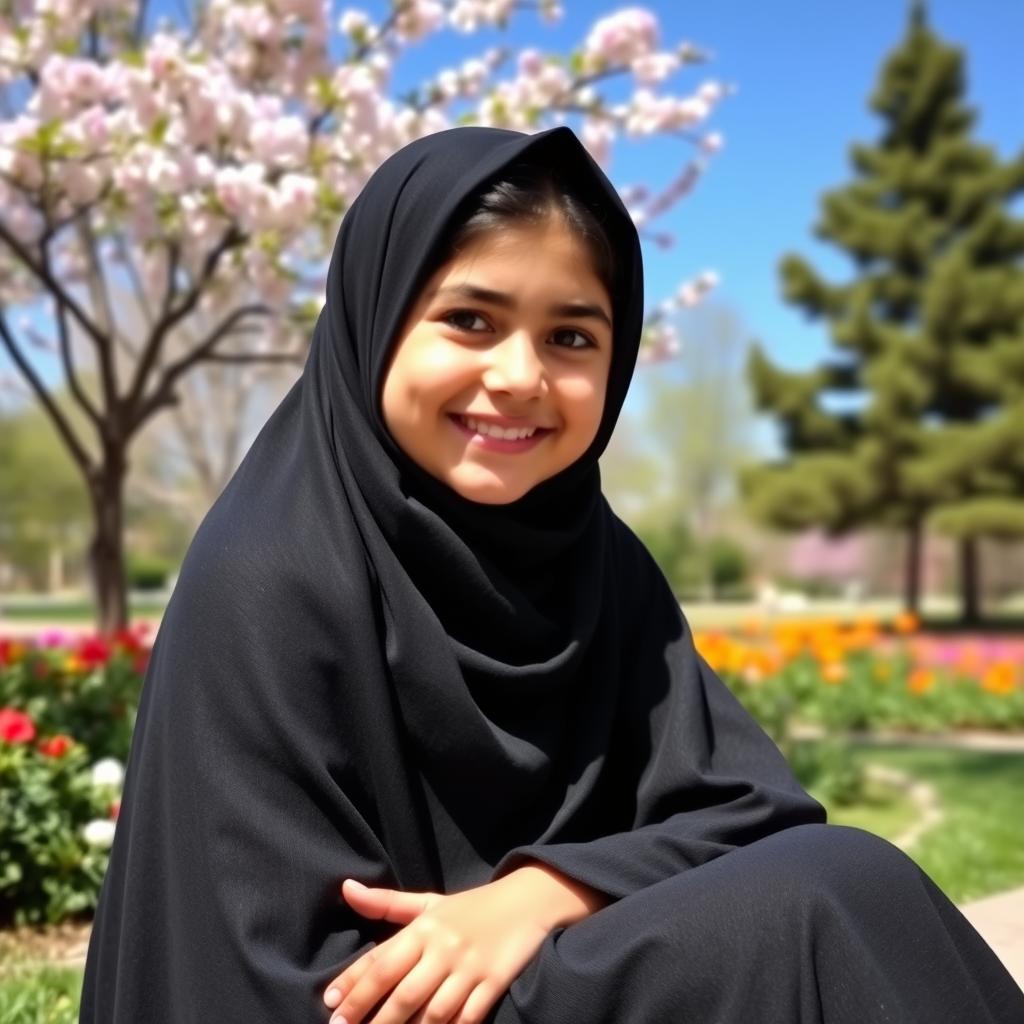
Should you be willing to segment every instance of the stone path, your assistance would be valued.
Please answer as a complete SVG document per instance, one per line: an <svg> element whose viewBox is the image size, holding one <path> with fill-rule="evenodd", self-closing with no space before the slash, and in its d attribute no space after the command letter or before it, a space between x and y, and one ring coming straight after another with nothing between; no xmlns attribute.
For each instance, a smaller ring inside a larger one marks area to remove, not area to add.
<svg viewBox="0 0 1024 1024"><path fill-rule="evenodd" d="M998 956L1020 987L1024 990L1024 886L1006 893L990 896L958 907Z"/></svg>

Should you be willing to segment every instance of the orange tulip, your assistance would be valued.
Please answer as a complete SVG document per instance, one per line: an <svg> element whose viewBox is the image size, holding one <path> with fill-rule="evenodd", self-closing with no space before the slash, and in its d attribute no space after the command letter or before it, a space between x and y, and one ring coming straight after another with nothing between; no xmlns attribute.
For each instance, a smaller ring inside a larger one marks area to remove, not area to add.
<svg viewBox="0 0 1024 1024"><path fill-rule="evenodd" d="M908 679L908 689L915 695L920 695L925 693L933 687L935 680L935 676L933 670L921 667L913 670Z"/></svg>
<svg viewBox="0 0 1024 1024"><path fill-rule="evenodd" d="M1009 696L1016 688L1014 666L1009 662L995 662L984 673L981 684L983 689L998 696Z"/></svg>
<svg viewBox="0 0 1024 1024"><path fill-rule="evenodd" d="M909 612L900 612L893 620L893 627L896 632L903 634L909 634L918 630L920 626L920 619L915 613Z"/></svg>

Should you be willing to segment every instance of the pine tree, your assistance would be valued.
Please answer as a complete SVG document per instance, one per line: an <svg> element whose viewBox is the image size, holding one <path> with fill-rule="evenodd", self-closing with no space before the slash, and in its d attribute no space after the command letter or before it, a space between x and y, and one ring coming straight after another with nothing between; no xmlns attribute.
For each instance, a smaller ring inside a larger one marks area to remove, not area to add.
<svg viewBox="0 0 1024 1024"><path fill-rule="evenodd" d="M853 279L844 285L826 282L799 256L787 255L780 263L785 298L830 325L830 356L809 372L787 372L773 365L759 346L753 348L747 368L759 409L772 413L781 426L786 457L746 473L743 487L751 512L764 521L787 530L819 525L835 535L868 525L900 528L907 536L905 604L918 610L921 543L926 527L956 535L960 549L963 619L979 617L977 543L981 536L1024 537L1024 221L1012 218L1008 204L1024 190L1024 151L1009 163L969 137L976 115L962 103L965 90L963 53L939 40L928 25L924 2L913 2L906 37L885 60L869 105L884 121L881 136L873 146L853 144L850 153L856 180L824 195L816 235L847 250L856 265Z"/></svg>

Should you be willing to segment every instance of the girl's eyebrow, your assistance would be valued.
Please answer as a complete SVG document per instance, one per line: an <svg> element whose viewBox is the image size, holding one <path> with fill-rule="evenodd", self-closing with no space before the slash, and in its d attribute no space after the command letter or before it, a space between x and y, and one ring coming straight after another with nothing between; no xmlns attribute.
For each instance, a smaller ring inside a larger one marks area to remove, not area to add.
<svg viewBox="0 0 1024 1024"><path fill-rule="evenodd" d="M449 295L488 303L511 309L516 307L516 299L509 294L470 284L463 284L435 289L426 296L429 300L438 295ZM599 319L612 329L612 323L607 313L600 306L587 303L567 303L551 307L548 311L550 315L572 317L587 317Z"/></svg>

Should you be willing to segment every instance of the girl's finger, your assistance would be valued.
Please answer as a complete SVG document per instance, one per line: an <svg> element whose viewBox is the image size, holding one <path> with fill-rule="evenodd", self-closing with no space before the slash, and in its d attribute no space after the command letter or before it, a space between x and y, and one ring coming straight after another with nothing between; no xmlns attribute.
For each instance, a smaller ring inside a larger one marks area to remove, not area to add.
<svg viewBox="0 0 1024 1024"><path fill-rule="evenodd" d="M372 1024L406 1024L415 1017L425 1005L432 1001L439 988L449 977L450 966L435 957L428 956L421 959L415 967L404 977L374 1016Z"/></svg>
<svg viewBox="0 0 1024 1024"><path fill-rule="evenodd" d="M341 886L342 897L362 916L373 919L382 919L397 923L409 923L429 906L435 894L429 893L408 893L398 890L363 886L351 879L346 879Z"/></svg>
<svg viewBox="0 0 1024 1024"><path fill-rule="evenodd" d="M373 947L352 963L348 967L329 983L324 994L324 1000L329 1006L336 1007L362 977L374 964L392 940L388 942ZM332 1000L328 997L332 990L337 990L340 995Z"/></svg>
<svg viewBox="0 0 1024 1024"><path fill-rule="evenodd" d="M343 999L334 1012L331 1021L342 1016L348 1024L358 1024L417 964L423 952L423 946L403 933L371 952L379 954L371 959L372 953L360 959L370 961L364 965L360 962L353 966L360 969L345 971L346 980L342 987Z"/></svg>
<svg viewBox="0 0 1024 1024"><path fill-rule="evenodd" d="M427 1004L410 1020L410 1024L452 1024L474 986L473 981L451 973L436 991Z"/></svg>
<svg viewBox="0 0 1024 1024"><path fill-rule="evenodd" d="M452 1020L451 1024L481 1024L495 1004L504 994L504 990L496 988L494 984L485 980L476 986L469 994L461 1008Z"/></svg>

